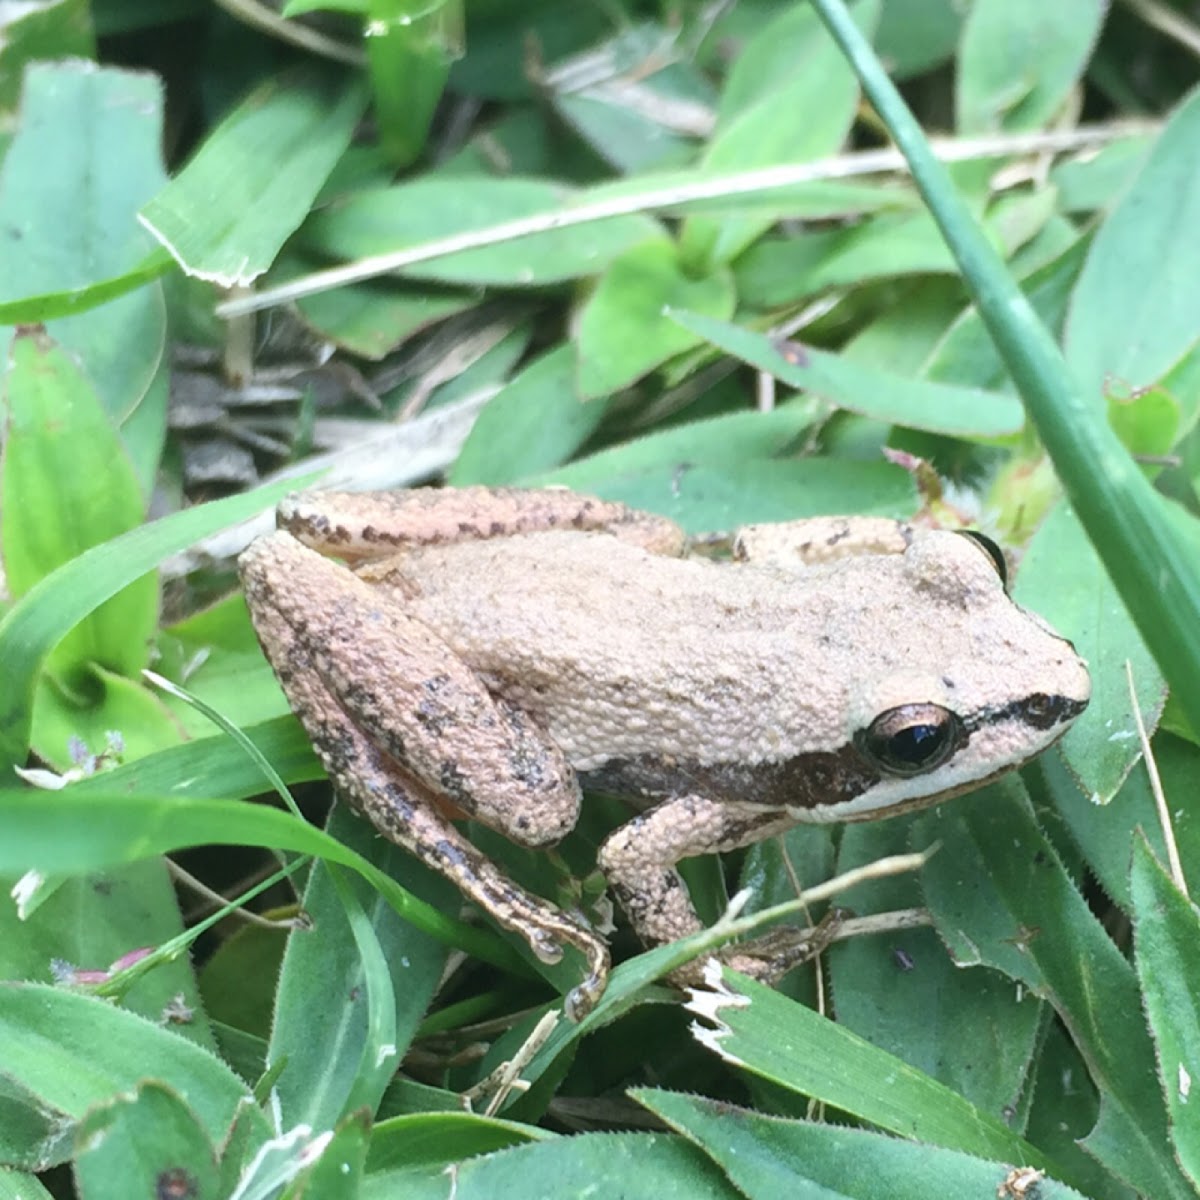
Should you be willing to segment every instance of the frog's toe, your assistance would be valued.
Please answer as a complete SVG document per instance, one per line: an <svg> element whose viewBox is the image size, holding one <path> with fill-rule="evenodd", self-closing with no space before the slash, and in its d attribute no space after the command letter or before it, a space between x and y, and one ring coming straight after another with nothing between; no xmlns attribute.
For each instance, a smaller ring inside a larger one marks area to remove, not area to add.
<svg viewBox="0 0 1200 1200"><path fill-rule="evenodd" d="M536 957L542 962L551 965L559 963L563 957L563 949L562 944L543 930L532 930L527 932L527 941Z"/></svg>

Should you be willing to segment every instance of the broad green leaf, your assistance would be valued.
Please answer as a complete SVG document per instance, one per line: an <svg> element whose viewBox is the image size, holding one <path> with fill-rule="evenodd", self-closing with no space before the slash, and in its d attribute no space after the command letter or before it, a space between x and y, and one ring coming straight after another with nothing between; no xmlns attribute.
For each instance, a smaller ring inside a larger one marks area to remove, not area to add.
<svg viewBox="0 0 1200 1200"><path fill-rule="evenodd" d="M533 1196L553 1196L557 1200L586 1200L602 1189L627 1200L736 1200L738 1194L700 1152L676 1136L637 1133L596 1133L531 1143L458 1162L453 1171L455 1200L516 1200ZM408 1200L442 1200L446 1195L446 1173L441 1165L427 1168L385 1170L367 1173L362 1192L363 1200L389 1200L401 1194Z"/></svg>
<svg viewBox="0 0 1200 1200"><path fill-rule="evenodd" d="M26 74L20 126L0 172L0 225L21 231L21 236L0 239L0 301L83 287L119 276L144 261L154 244L136 221L137 210L163 183L161 155L162 96L160 83L149 74L97 68L89 62L34 65ZM49 334L75 357L112 419L124 420L144 398L159 369L165 345L165 309L160 287L155 282L78 315L57 317L49 326Z"/></svg>
<svg viewBox="0 0 1200 1200"><path fill-rule="evenodd" d="M302 1122L318 1129L331 1127L351 1109L364 1106L374 1111L435 990L445 958L440 944L399 918L381 895L340 876L359 912L351 918L328 865L317 863L310 875L301 905L319 932L292 930L280 972L268 1061L284 1065L275 1087L285 1128ZM453 886L421 869L413 858L376 836L373 829L336 808L330 818L329 832L436 907L451 912L458 898ZM359 949L363 934L353 932L354 921L368 921L376 949L365 956ZM320 993L327 1000L314 1012L311 998ZM386 1004L388 1012L374 1015L371 1009Z"/></svg>
<svg viewBox="0 0 1200 1200"><path fill-rule="evenodd" d="M1000 129L1014 130L1035 129L1048 124L1066 102L1071 91L1078 84L1100 32L1107 9L1107 0L1058 0L1050 5L1040 0L975 0L966 16L958 58L956 98L957 128L961 134L978 134Z"/></svg>
<svg viewBox="0 0 1200 1200"><path fill-rule="evenodd" d="M0 1166L0 1200L54 1200L53 1196L35 1176Z"/></svg>
<svg viewBox="0 0 1200 1200"><path fill-rule="evenodd" d="M0 537L8 586L13 596L21 598L51 573L92 547L138 526L145 505L121 443L95 393L72 357L42 331L18 331L7 350L2 384L7 428L2 461ZM147 664L153 632L157 623L158 589L154 575L147 573L91 612L53 652L49 669L76 677L92 662L130 676Z"/></svg>
<svg viewBox="0 0 1200 1200"><path fill-rule="evenodd" d="M228 286L250 284L271 265L284 242L305 218L326 177L347 147L366 104L366 91L361 82L331 68L308 67L279 77L260 86L226 117L172 181L142 208L141 219L188 274Z"/></svg>
<svg viewBox="0 0 1200 1200"><path fill-rule="evenodd" d="M877 51L882 59L888 63L895 79L903 79L937 66L951 57L957 45L960 27L965 14L957 0L885 0L875 40Z"/></svg>
<svg viewBox="0 0 1200 1200"><path fill-rule="evenodd" d="M1133 183L1096 234L1073 296L1065 333L1065 351L1070 364L1093 400L1113 392L1135 392L1159 381L1196 343L1200 326L1200 277L1193 267L1193 248L1188 232L1200 225L1200 177L1192 167L1200 154L1200 91L1195 91L1174 111Z"/></svg>
<svg viewBox="0 0 1200 1200"><path fill-rule="evenodd" d="M764 1115L705 1098L640 1087L631 1094L713 1159L748 1200L772 1200L783 1195L801 1200L922 1200L934 1195L979 1196L1005 1195L1001 1189L1014 1170L1009 1162L991 1162L954 1151L903 1141L864 1130ZM1035 1176L1038 1200L1085 1200L1080 1193L1056 1180Z"/></svg>
<svg viewBox="0 0 1200 1200"><path fill-rule="evenodd" d="M235 592L219 603L167 628L159 637L156 670L220 712L235 725L256 725L291 712L276 678L262 654L241 592ZM211 738L215 732L211 720L193 706L172 696L156 694L190 737ZM230 795L225 790L211 794Z"/></svg>
<svg viewBox="0 0 1200 1200"><path fill-rule="evenodd" d="M1038 1054L1036 1079L1032 1083L1032 1105L1029 1112L1026 1136L1060 1164L1069 1179L1092 1200L1133 1200L1132 1192L1114 1177L1095 1159L1084 1151L1079 1144L1097 1121L1099 1100L1084 1063L1060 1023L1050 1021Z"/></svg>
<svg viewBox="0 0 1200 1200"><path fill-rule="evenodd" d="M184 1195L190 1200L221 1200L217 1185L217 1155L212 1139L178 1091L156 1080L142 1082L131 1095L120 1095L90 1110L81 1123L76 1137L80 1152L74 1164L75 1180L87 1200L123 1200L134 1195Z"/></svg>
<svg viewBox="0 0 1200 1200"><path fill-rule="evenodd" d="M1102 1097L1101 1122L1086 1144L1111 1172L1143 1193L1167 1200L1180 1200L1191 1193L1167 1150L1167 1118L1154 1070L1154 1054L1144 1022L1135 973L1092 912L1035 820L1018 779L1013 776L919 819L917 835L926 841L940 840L942 848L923 869L922 882L936 928L953 955L963 965L983 963L1003 972L1052 1004L1081 1053Z"/></svg>
<svg viewBox="0 0 1200 1200"><path fill-rule="evenodd" d="M924 212L881 215L845 228L815 229L790 237L764 238L739 257L735 269L739 300L752 308L769 308L793 303L829 288L850 286L872 280L919 273L953 274L956 266L932 218Z"/></svg>
<svg viewBox="0 0 1200 1200"><path fill-rule="evenodd" d="M997 390L1010 390L1013 386L1005 366L976 308L971 305L950 325L925 363L922 373L935 382L962 384ZM1088 237L1079 237L1059 255L1021 280L1022 289L1036 312L1053 332L1061 330L1070 296L1081 269L1089 243Z"/></svg>
<svg viewBox="0 0 1200 1200"><path fill-rule="evenodd" d="M1194 1103L1189 1104L1200 1061L1200 917L1194 904L1181 892L1152 853L1144 837L1135 837L1131 881L1137 969L1155 1048L1160 1082L1166 1101L1174 1152L1195 1186L1200 1187L1200 1116Z"/></svg>
<svg viewBox="0 0 1200 1200"><path fill-rule="evenodd" d="M37 910L22 919L15 903L0 904L0 978L54 983L53 963L63 963L70 969L105 971L120 958L140 949L151 949L182 933L183 926L173 889L164 862L146 861L102 873L61 880ZM192 1021L177 1028L181 1035L211 1049L211 1036L189 962L184 958L155 969L134 982L120 1000L123 1007L159 1023L177 995L194 1013ZM3 891L7 894L15 880L15 873L6 875Z"/></svg>
<svg viewBox="0 0 1200 1200"><path fill-rule="evenodd" d="M95 57L95 34L92 26L90 6L86 0L50 0L50 2L6 12L3 25L4 35L0 43L0 112L15 109L24 71L30 64L50 59L67 58L90 59Z"/></svg>
<svg viewBox="0 0 1200 1200"><path fill-rule="evenodd" d="M158 565L166 557L186 548L199 538L264 509L296 487L296 480L290 480L235 497L192 508L133 530L105 544L92 547L41 580L0 618L0 675L7 683L0 695L0 765L22 762L28 743L35 683L45 657L81 620L114 595Z"/></svg>
<svg viewBox="0 0 1200 1200"><path fill-rule="evenodd" d="M1021 431L1024 415L1018 400L1000 393L937 384L893 376L839 356L798 343L774 341L764 335L694 313L673 310L673 318L720 349L771 375L787 385L814 393L841 408L875 419L916 429L962 437L1000 437Z"/></svg>
<svg viewBox="0 0 1200 1200"><path fill-rule="evenodd" d="M556 1135L538 1127L469 1112L454 1111L419 1113L392 1118L376 1125L372 1136L368 1171L378 1172L423 1166L445 1166L465 1159L534 1141L552 1140Z"/></svg>
<svg viewBox="0 0 1200 1200"><path fill-rule="evenodd" d="M768 308L790 304L830 289L909 275L957 275L957 267L932 217L926 212L882 213L846 227L808 230L787 238L765 238L739 257L735 270L740 302L749 307ZM1052 215L1055 202L1053 191L1044 188L1030 194L998 202L988 213L986 227L1007 258L1030 240Z"/></svg>
<svg viewBox="0 0 1200 1200"><path fill-rule="evenodd" d="M538 479L539 484L558 482L677 519L689 533L730 530L747 523L851 512L895 516L911 515L919 505L911 474L889 463L838 460L833 458L779 459L751 456L696 462L688 459L659 457L643 464L636 452L625 461L616 450L603 452L603 463L586 459ZM654 437L669 438L667 431Z"/></svg>
<svg viewBox="0 0 1200 1200"><path fill-rule="evenodd" d="M1083 789L1097 803L1108 803L1141 755L1130 702L1125 662L1130 661L1138 703L1148 728L1155 728L1165 699L1165 685L1155 663L1070 507L1060 503L1042 524L1026 550L1013 591L1015 600L1042 616L1072 643L1089 665L1092 678L1091 708L1068 731L1060 746L1067 763ZM1071 587L1063 587L1064 578L1071 579Z"/></svg>
<svg viewBox="0 0 1200 1200"><path fill-rule="evenodd" d="M827 959L834 1010L839 1023L954 1090L983 1111L1012 1113L1008 1123L1018 1132L1023 1131L1018 1108L1039 1037L1043 1010L1035 998L1015 1002L1010 981L991 971L959 969L931 929L909 929L881 937L851 938L829 949ZM842 833L837 866L840 873L890 855L926 849L925 843L911 841L912 818L850 825ZM839 896L838 904L862 915L922 906L918 881L907 875L868 881Z"/></svg>
<svg viewBox="0 0 1200 1200"><path fill-rule="evenodd" d="M780 163L801 163L833 154L843 142L853 122L859 98L858 82L836 45L807 6L789 6L748 44L727 82L718 114L718 127L702 160L706 168L743 169ZM770 226L770 219L732 218L720 222L695 216L686 220L681 239L681 256L696 270L709 274L716 266L728 263ZM873 29L879 15L877 0L864 0L855 6L855 15L865 29ZM802 119L783 119L781 114L803 114Z"/></svg>
<svg viewBox="0 0 1200 1200"><path fill-rule="evenodd" d="M310 1196L317 1200L359 1200L368 1150L374 1139L370 1114L361 1109L348 1117L335 1128L333 1136L325 1146L316 1162L305 1166L297 1175L288 1194L297 1198Z"/></svg>
<svg viewBox="0 0 1200 1200"><path fill-rule="evenodd" d="M578 355L578 391L584 400L605 396L623 389L671 357L696 345L702 338L670 319L669 310L680 308L718 319L732 316L736 299L731 274L719 267L706 277L690 277L679 260L675 244L667 238L655 238L630 248L609 264L580 313L576 339Z"/></svg>
<svg viewBox="0 0 1200 1200"><path fill-rule="evenodd" d="M365 282L320 293L300 300L297 306L304 321L318 333L349 352L374 361L383 359L411 336L440 321L477 304L479 298L467 292L436 289L428 285L404 286L393 280Z"/></svg>
<svg viewBox="0 0 1200 1200"><path fill-rule="evenodd" d="M58 1114L64 1123L78 1122L94 1107L135 1089L144 1080L153 1077L187 1099L188 1106L207 1138L215 1143L224 1137L237 1110L251 1100L243 1083L216 1057L175 1033L98 998L38 984L0 983L0 1040L6 1048L0 1075L25 1089L44 1108ZM266 1136L266 1120L258 1113L255 1124L261 1136Z"/></svg>
<svg viewBox="0 0 1200 1200"><path fill-rule="evenodd" d="M1141 169L1156 139L1150 132L1117 139L1095 152L1057 162L1050 172L1049 181L1058 194L1060 211L1067 214L1085 214L1108 208L1126 189Z"/></svg>
<svg viewBox="0 0 1200 1200"><path fill-rule="evenodd" d="M950 1089L818 1013L726 968L716 990L696 989L687 1007L703 1021L692 1026L695 1037L723 1060L787 1090L821 1101L893 1133L938 1146L1003 1161L1045 1165L1045 1158L997 1117L978 1108Z"/></svg>
<svg viewBox="0 0 1200 1200"><path fill-rule="evenodd" d="M1127 911L1131 906L1129 868L1137 831L1140 827L1156 855L1165 860L1166 850L1160 821L1144 764L1136 765L1109 804L1097 806L1089 795L1083 794L1056 756L1045 756L1039 763L1056 809L1107 895ZM1166 795L1185 872L1193 890L1200 886L1200 797L1192 783L1200 774L1200 749L1195 744L1159 731L1153 742L1155 758Z"/></svg>
<svg viewBox="0 0 1200 1200"><path fill-rule="evenodd" d="M576 356L573 347L563 343L532 361L487 403L478 416L447 478L453 486L514 483L529 475L554 468L566 460L592 435L609 410L603 401L583 402L576 393Z"/></svg>
<svg viewBox="0 0 1200 1200"><path fill-rule="evenodd" d="M405 275L448 282L526 287L597 274L618 255L639 242L661 234L661 227L651 218L639 215L624 216L556 230L551 214L586 200L588 195L549 181L514 178L445 179L423 178L389 188L364 190L313 215L302 233L307 251L351 259L385 254L437 238L483 229L511 220L547 214L547 231L479 249L462 251L406 268Z"/></svg>

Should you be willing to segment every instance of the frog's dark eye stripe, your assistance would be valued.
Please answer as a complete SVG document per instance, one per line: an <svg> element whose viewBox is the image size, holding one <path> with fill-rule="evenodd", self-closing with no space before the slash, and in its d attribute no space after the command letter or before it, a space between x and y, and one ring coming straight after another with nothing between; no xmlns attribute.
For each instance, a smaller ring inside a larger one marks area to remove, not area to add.
<svg viewBox="0 0 1200 1200"><path fill-rule="evenodd" d="M989 537L979 531L964 529L956 532L974 542L985 552L992 563L1003 585L1007 588L1008 582L1007 563L1003 552L997 543Z"/></svg>
<svg viewBox="0 0 1200 1200"><path fill-rule="evenodd" d="M885 772L894 776L911 777L929 772L941 765L967 741L967 732L958 716L949 710L934 704L911 704L889 709L874 719L868 728L855 733L854 744L861 754Z"/></svg>

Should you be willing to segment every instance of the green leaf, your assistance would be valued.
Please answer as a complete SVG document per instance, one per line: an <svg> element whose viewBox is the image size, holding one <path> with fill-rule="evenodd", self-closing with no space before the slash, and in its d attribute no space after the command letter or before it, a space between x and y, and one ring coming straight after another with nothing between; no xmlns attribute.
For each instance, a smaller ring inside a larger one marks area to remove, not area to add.
<svg viewBox="0 0 1200 1200"><path fill-rule="evenodd" d="M0 1200L56 1200L53 1196L36 1177L0 1166Z"/></svg>
<svg viewBox="0 0 1200 1200"><path fill-rule="evenodd" d="M926 1075L810 1009L726 968L717 991L695 989L688 1007L707 1023L692 1027L700 1042L726 1061L787 1090L821 1101L887 1130L918 1141L1002 1161L1045 1165L1045 1157L1000 1120Z"/></svg>
<svg viewBox="0 0 1200 1200"><path fill-rule="evenodd" d="M640 443L630 443L628 458L613 450L585 459L539 479L538 483L558 482L677 519L689 533L729 530L746 523L855 512L894 516L912 515L918 504L911 474L892 464L831 459L774 459L752 456L698 462L684 457L673 459L656 456L666 445L654 447L656 458L642 466ZM730 417L713 419L714 433L728 420L731 434L739 432ZM668 441L671 431L653 436ZM737 414L760 419L761 414Z"/></svg>
<svg viewBox="0 0 1200 1200"><path fill-rule="evenodd" d="M576 341L579 356L578 390L584 400L611 394L629 385L671 357L701 342L700 336L672 320L668 313L672 308L688 309L716 319L732 316L736 298L730 273L719 268L706 277L690 278L680 261L674 243L665 238L656 238L631 247L608 266L580 314Z"/></svg>
<svg viewBox="0 0 1200 1200"><path fill-rule="evenodd" d="M140 949L155 947L183 933L178 904L164 862L146 861L103 873L61 880L33 913L23 917L14 903L0 906L0 978L52 983L56 961L76 970L105 971L120 958ZM138 979L121 997L122 1006L155 1022L161 1022L176 996L193 1012L193 1019L176 1030L181 1035L211 1049L211 1036L187 957L161 966ZM5 878L5 893L15 881L15 871Z"/></svg>
<svg viewBox="0 0 1200 1200"><path fill-rule="evenodd" d="M958 59L956 99L957 127L962 134L979 134L1001 129L1014 131L1039 128L1048 124L1064 106L1085 69L1107 12L1107 0L1057 0L1052 5L1039 0L975 0L967 12Z"/></svg>
<svg viewBox="0 0 1200 1200"><path fill-rule="evenodd" d="M833 154L841 147L852 124L859 99L858 84L851 69L807 6L789 6L748 44L727 81L718 116L718 126L702 161L706 168L743 169L781 163L801 163ZM733 259L771 225L770 219L732 218L721 222L695 216L686 220L681 239L681 256L705 273ZM854 9L864 28L872 29L878 19L879 5L875 0L863 0ZM802 119L780 119L785 114L803 114Z"/></svg>
<svg viewBox="0 0 1200 1200"><path fill-rule="evenodd" d="M1026 1089L1027 1076L1041 1032L1044 1007L1033 999L1015 1003L1011 983L994 971L963 970L954 963L932 929L908 929L880 937L851 938L829 948L827 960L836 1017L839 1023L956 1091L984 1112L1005 1112L1015 1132L1023 1130L1018 1104ZM848 825L842 834L837 864L838 873L925 845L911 838L913 817ZM866 882L838 896L838 904L862 915L920 907L923 903L915 877L895 876Z"/></svg>
<svg viewBox="0 0 1200 1200"><path fill-rule="evenodd" d="M576 393L575 349L570 344L561 344L532 361L486 404L478 416L447 478L454 487L475 484L499 485L516 482L526 476L552 469L567 460L593 433L604 418L609 407L601 401L583 402Z"/></svg>
<svg viewBox="0 0 1200 1200"><path fill-rule="evenodd" d="M1011 390L1012 384L1007 369L995 346L976 307L970 305L946 330L926 362L922 374L935 382L963 384L996 390ZM1071 293L1081 269L1089 243L1087 237L1079 237L1055 258L1021 279L1021 287L1034 310L1051 330L1058 331L1062 327Z"/></svg>
<svg viewBox="0 0 1200 1200"><path fill-rule="evenodd" d="M38 984L0 983L0 1038L6 1048L0 1074L7 1083L22 1088L41 1108L57 1114L63 1124L79 1122L96 1105L107 1103L152 1077L186 1098L192 1114L210 1143L221 1141L239 1108L251 1102L244 1084L213 1055L174 1033L98 998ZM0 1129L0 1155L10 1162L14 1153L28 1154L30 1148L4 1146L5 1132ZM255 1111L254 1126L259 1137L267 1136L266 1120Z"/></svg>
<svg viewBox="0 0 1200 1200"><path fill-rule="evenodd" d="M73 359L43 333L34 330L17 332L7 352L3 385L7 424L0 483L0 541L9 588L15 597L26 596L41 580L89 548L138 526L143 516L143 500L123 448L95 394ZM155 576L147 573L91 612L54 651L49 669L77 676L86 664L98 663L130 676L147 664L151 638L157 622L158 591Z"/></svg>
<svg viewBox="0 0 1200 1200"><path fill-rule="evenodd" d="M1112 1173L1146 1195L1179 1200L1191 1193L1167 1150L1167 1117L1153 1068L1153 1049L1144 1023L1135 973L1092 912L1035 821L1018 779L1013 776L954 803L953 815L930 813L918 821L918 836L927 841L940 840L943 848L925 866L921 881L940 936L961 965L983 963L1000 970L1052 1004L1079 1049L1102 1096L1101 1123L1085 1144Z"/></svg>
<svg viewBox="0 0 1200 1200"><path fill-rule="evenodd" d="M285 1064L275 1086L284 1127L303 1123L318 1129L332 1127L344 1114L362 1106L373 1112L406 1050L438 983L445 955L442 946L397 915L382 896L342 877L342 886L335 887L331 868L318 862L310 874L301 906L320 933L297 929L290 933L279 979L268 1061ZM446 880L428 874L408 855L376 836L372 828L338 808L331 814L329 833L438 909L452 912L458 893ZM314 1012L312 996L320 994L328 999ZM345 896L347 890L354 911L348 915ZM374 938L374 946L364 954L361 946Z"/></svg>
<svg viewBox="0 0 1200 1200"><path fill-rule="evenodd" d="M1133 183L1097 232L1072 298L1065 334L1066 357L1090 397L1141 390L1159 381L1196 343L1200 329L1200 279L1192 268L1193 245L1187 232L1200 226L1200 180L1191 166L1200 155L1200 92L1195 92L1174 111Z"/></svg>
<svg viewBox="0 0 1200 1200"><path fill-rule="evenodd" d="M1024 418L1019 402L1000 393L936 384L894 376L840 356L793 342L779 343L763 335L698 314L672 310L672 318L721 349L793 387L811 391L842 408L873 419L952 436L973 437L998 437L1020 432Z"/></svg>
<svg viewBox="0 0 1200 1200"><path fill-rule="evenodd" d="M763 1115L712 1100L649 1088L638 1088L631 1095L713 1158L747 1200L771 1200L784 1195L804 1200L924 1200L933 1195L978 1196L1003 1195L1002 1186L1013 1168L1006 1162L992 1162L928 1145L914 1144L863 1130ZM1052 1179L1038 1178L1030 1195L1042 1200L1084 1200L1080 1193Z"/></svg>
<svg viewBox="0 0 1200 1200"><path fill-rule="evenodd" d="M189 274L227 286L250 284L271 265L285 240L303 221L322 185L347 146L366 105L366 90L361 82L333 69L310 67L277 77L256 89L215 129L180 173L142 209L141 219Z"/></svg>
<svg viewBox="0 0 1200 1200"><path fill-rule="evenodd" d="M16 106L24 72L32 63L59 58L94 59L96 54L95 34L92 26L90 6L86 0L50 0L50 2L7 12L4 19L4 36L0 43L0 111L12 111Z"/></svg>
<svg viewBox="0 0 1200 1200"><path fill-rule="evenodd" d="M213 1142L188 1105L175 1090L157 1081L142 1082L132 1095L122 1095L92 1109L81 1123L76 1137L80 1152L73 1168L77 1184L88 1200L123 1200L132 1195L175 1195L202 1200L220 1200L217 1185L217 1157Z"/></svg>
<svg viewBox="0 0 1200 1200"><path fill-rule="evenodd" d="M0 675L7 683L0 695L0 765L22 762L28 743L35 683L45 657L88 614L156 566L163 559L186 548L197 539L266 508L297 486L291 479L229 499L195 507L130 531L107 543L89 549L41 580L0 618Z"/></svg>
<svg viewBox="0 0 1200 1200"><path fill-rule="evenodd" d="M369 1113L361 1110L352 1114L337 1126L332 1137L322 1150L317 1161L299 1172L287 1194L288 1200L299 1200L303 1197L311 1197L315 1200L359 1200L365 1164L369 1147L374 1140Z"/></svg>
<svg viewBox="0 0 1200 1200"><path fill-rule="evenodd" d="M374 361L383 359L411 336L440 321L477 304L479 298L467 292L441 291L428 285L404 286L393 280L368 282L327 291L301 299L297 306L304 321L318 333L348 351Z"/></svg>
<svg viewBox="0 0 1200 1200"><path fill-rule="evenodd" d="M595 274L625 250L649 237L661 236L661 227L650 218L638 215L615 217L581 226L556 229L550 214L584 200L586 195L547 181L515 178L426 178L388 188L364 190L315 214L304 228L304 243L309 252L351 258L381 255L433 239L490 227L508 220L547 214L547 231L479 249L464 251L405 268L404 275L448 282L529 287Z"/></svg>
<svg viewBox="0 0 1200 1200"><path fill-rule="evenodd" d="M427 1112L395 1117L377 1124L373 1132L368 1169L373 1173L423 1166L445 1167L465 1159L534 1141L552 1141L557 1135L537 1127L469 1112Z"/></svg>
<svg viewBox="0 0 1200 1200"><path fill-rule="evenodd" d="M452 62L463 54L463 0L370 0L366 4L366 46L380 145L398 167L409 166L421 153Z"/></svg>
<svg viewBox="0 0 1200 1200"><path fill-rule="evenodd" d="M1148 729L1156 727L1165 699L1165 686L1160 671L1070 507L1059 503L1042 524L1025 552L1013 591L1015 600L1047 619L1053 627L1068 636L1088 664L1092 679L1092 698L1088 712L1068 730L1060 748L1071 771L1093 803L1105 804L1112 798L1141 754L1131 705L1125 662L1130 661L1138 704ZM1072 581L1071 587L1063 587L1064 577Z"/></svg>
<svg viewBox="0 0 1200 1200"><path fill-rule="evenodd" d="M456 1200L515 1200L519 1197L552 1196L557 1200L581 1200L596 1195L600 1181L623 1200L736 1200L737 1193L699 1151L677 1137L659 1134L617 1133L613 1134L584 1134L519 1146L456 1163L453 1174ZM384 1170L367 1174L362 1193L363 1200L386 1200L402 1194L406 1200L440 1200L446 1196L446 1175L441 1165L434 1168Z"/></svg>
<svg viewBox="0 0 1200 1200"><path fill-rule="evenodd" d="M33 65L26 75L20 126L0 172L0 226L21 231L21 236L0 239L0 301L15 301L31 295L86 287L125 273L145 260L153 242L135 221L137 210L161 185L162 92L152 75L97 68L88 62ZM165 345L165 307L158 284L124 294L99 308L53 320L48 333L75 357L112 419L125 420L144 398L160 368Z"/></svg>
<svg viewBox="0 0 1200 1200"><path fill-rule="evenodd" d="M1137 969L1156 1051L1159 1079L1165 1097L1175 1155L1195 1186L1200 1187L1200 1115L1190 1099L1200 1055L1200 919L1195 906L1180 891L1157 860L1143 836L1135 838L1131 879Z"/></svg>

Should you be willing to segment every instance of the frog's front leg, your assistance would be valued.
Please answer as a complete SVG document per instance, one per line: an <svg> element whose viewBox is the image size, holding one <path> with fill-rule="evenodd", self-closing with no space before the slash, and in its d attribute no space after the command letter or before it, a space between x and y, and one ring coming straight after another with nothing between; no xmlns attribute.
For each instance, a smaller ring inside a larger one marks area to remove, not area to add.
<svg viewBox="0 0 1200 1200"><path fill-rule="evenodd" d="M694 794L667 800L615 830L602 846L597 860L639 937L651 945L677 940L703 928L675 864L684 858L733 850L781 833L795 825L795 818L783 810L736 802L716 802ZM719 957L737 969L770 983L799 961L793 946L783 946L777 931L759 940L727 946ZM690 964L671 974L672 981L680 985L700 982L699 964Z"/></svg>
<svg viewBox="0 0 1200 1200"><path fill-rule="evenodd" d="M258 540L241 558L241 573L260 642L335 787L383 833L450 879L501 924L520 933L543 962L559 961L563 942L576 946L587 958L590 974L567 998L568 1015L580 1018L602 994L610 962L603 938L548 903L521 890L457 832L444 811L466 812L527 846L553 843L574 826L580 802L578 780L562 752L520 712L491 697L479 679L435 634L354 575L280 532Z"/></svg>

